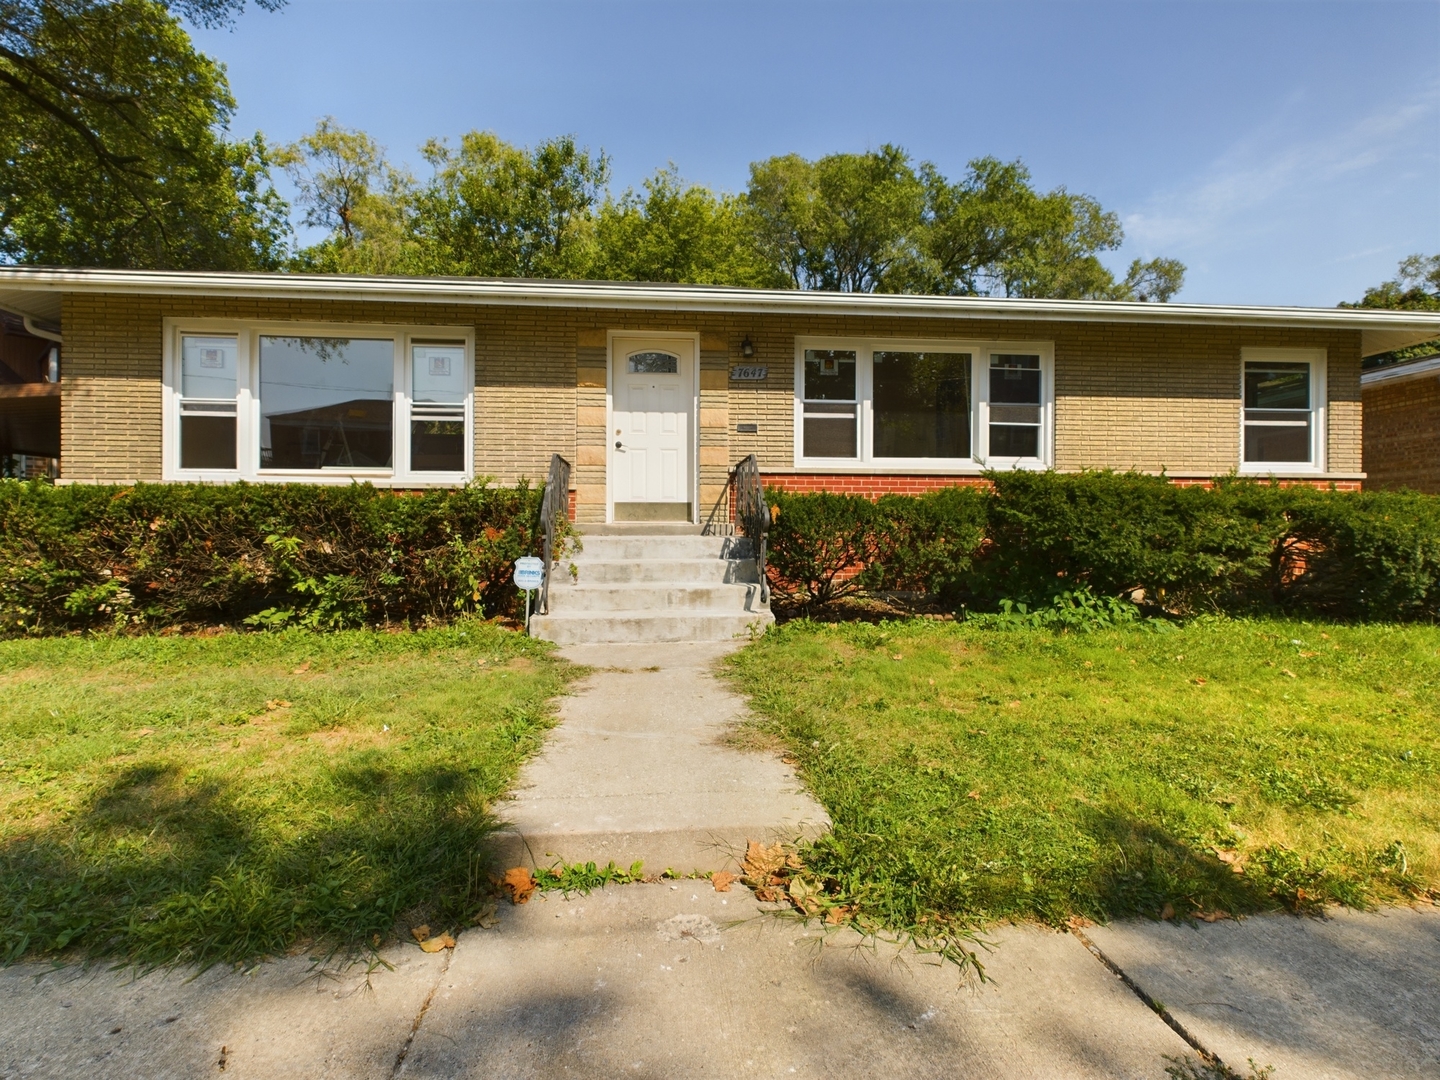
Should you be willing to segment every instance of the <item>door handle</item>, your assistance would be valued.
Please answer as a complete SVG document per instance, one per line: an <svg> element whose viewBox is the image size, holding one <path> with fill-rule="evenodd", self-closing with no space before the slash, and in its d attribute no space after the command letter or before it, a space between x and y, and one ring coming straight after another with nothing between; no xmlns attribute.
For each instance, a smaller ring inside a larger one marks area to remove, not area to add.
<svg viewBox="0 0 1440 1080"><path fill-rule="evenodd" d="M616 441L615 446L616 450L621 450L623 453L623 446L621 441Z"/></svg>

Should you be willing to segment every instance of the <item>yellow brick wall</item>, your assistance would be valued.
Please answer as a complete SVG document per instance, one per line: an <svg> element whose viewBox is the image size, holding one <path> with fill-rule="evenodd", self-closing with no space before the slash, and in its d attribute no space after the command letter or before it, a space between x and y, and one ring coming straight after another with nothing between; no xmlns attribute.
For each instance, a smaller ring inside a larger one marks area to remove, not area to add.
<svg viewBox="0 0 1440 1080"><path fill-rule="evenodd" d="M1359 333L1045 322L706 314L358 302L67 295L64 301L63 476L80 481L160 479L162 320L167 317L217 317L333 323L356 322L471 327L476 341L476 472L503 483L544 478L550 454L560 452L574 463L577 512L585 521L604 516L606 331L697 332L701 338L700 466L702 511L720 494L728 464L753 451L767 471L793 468L793 389L796 336L1053 341L1056 363L1056 465L1063 470L1094 466L1224 474L1238 465L1240 354L1242 346L1324 346L1329 358L1329 468L1336 473L1360 470ZM730 383L727 369L741 363L768 367L764 383ZM753 358L742 358L739 345L747 336L756 348ZM758 424L755 434L736 433L736 424Z"/></svg>

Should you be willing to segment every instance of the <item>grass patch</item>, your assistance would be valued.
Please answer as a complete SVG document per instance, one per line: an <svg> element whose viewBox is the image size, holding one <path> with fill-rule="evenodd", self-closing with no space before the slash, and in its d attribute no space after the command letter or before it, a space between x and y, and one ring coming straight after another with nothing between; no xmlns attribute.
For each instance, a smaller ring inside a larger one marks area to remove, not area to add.
<svg viewBox="0 0 1440 1080"><path fill-rule="evenodd" d="M1082 634L915 621L876 625L793 622L766 635L729 660L731 675L752 701L760 734L781 738L834 822L833 832L804 853L837 901L856 904L864 920L894 930L940 934L1007 918L1061 924L1074 915L1099 920L1128 915L1192 917L1340 903L1361 907L1422 893L1440 880L1440 630L1432 626L1340 626L1284 621L1204 619L1167 633L1118 628Z"/></svg>
<svg viewBox="0 0 1440 1080"><path fill-rule="evenodd" d="M549 702L565 685L571 670L537 642L477 621L418 632L227 634L211 637L89 637L0 642L0 958L6 961L71 948L142 963L242 961L311 944L347 949L377 946L410 914L451 926L478 909L490 887L484 842L496 823L491 808L552 722Z"/></svg>

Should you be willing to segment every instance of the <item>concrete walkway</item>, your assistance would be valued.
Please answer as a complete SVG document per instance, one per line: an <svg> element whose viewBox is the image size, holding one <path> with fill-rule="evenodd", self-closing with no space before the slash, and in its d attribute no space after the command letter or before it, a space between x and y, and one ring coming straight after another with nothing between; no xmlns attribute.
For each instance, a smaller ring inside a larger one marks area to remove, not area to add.
<svg viewBox="0 0 1440 1080"><path fill-rule="evenodd" d="M748 840L773 841L815 836L829 828L828 816L775 754L742 753L723 742L747 707L742 699L712 675L714 664L741 642L578 645L561 649L562 656L595 669L561 704L559 725L540 754L523 770L514 797L498 811L512 826L501 838L506 864L550 866L556 861L629 864L642 860L648 872L733 869Z"/></svg>
<svg viewBox="0 0 1440 1080"><path fill-rule="evenodd" d="M991 983L962 985L954 968L888 945L871 950L848 931L829 934L765 914L745 890L718 895L703 881L616 887L567 900L555 894L501 910L497 929L466 931L453 952L429 956L409 944L386 952L393 969L321 971L302 957L265 964L251 971L156 972L137 978L108 970L23 963L0 971L0 1078L229 1078L528 1078L621 1076L1133 1078L1164 1080L1166 1065L1194 1050L1073 935L1017 927L999 930L984 957ZM1126 976L1163 1002L1192 1036L1245 1076L1247 1057L1274 1067L1273 1080L1433 1078L1440 1074L1440 909L1310 918L1274 916L1192 927L1137 923L1085 931Z"/></svg>

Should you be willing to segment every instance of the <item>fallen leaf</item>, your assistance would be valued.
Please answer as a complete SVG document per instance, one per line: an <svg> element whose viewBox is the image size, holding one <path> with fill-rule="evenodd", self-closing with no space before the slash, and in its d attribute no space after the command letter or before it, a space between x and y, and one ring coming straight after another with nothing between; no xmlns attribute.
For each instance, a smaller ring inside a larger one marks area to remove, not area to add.
<svg viewBox="0 0 1440 1080"><path fill-rule="evenodd" d="M1083 666L1087 668L1093 667L1093 662L1086 660L1088 661L1083 661Z"/></svg>
<svg viewBox="0 0 1440 1080"><path fill-rule="evenodd" d="M781 900L784 894L777 890L763 887L755 889L754 894L757 900L761 902L777 902Z"/></svg>
<svg viewBox="0 0 1440 1080"><path fill-rule="evenodd" d="M1303 903L1308 897L1303 887L1298 887L1296 891L1296 900Z"/></svg>
<svg viewBox="0 0 1440 1080"><path fill-rule="evenodd" d="M1282 675L1292 678L1297 678L1296 674L1292 671L1288 669L1282 669L1281 672Z"/></svg>
<svg viewBox="0 0 1440 1080"><path fill-rule="evenodd" d="M854 905L838 905L830 908L825 912L824 922L829 925L838 925L850 918L856 910Z"/></svg>
<svg viewBox="0 0 1440 1080"><path fill-rule="evenodd" d="M378 949L382 945L382 940L379 933L372 934L372 946Z"/></svg>
<svg viewBox="0 0 1440 1080"><path fill-rule="evenodd" d="M732 883L736 880L736 875L732 873L724 871L712 873L711 882L716 892L729 892Z"/></svg>
<svg viewBox="0 0 1440 1080"><path fill-rule="evenodd" d="M473 924L483 929L490 929L498 925L499 921L497 914L495 901L491 901L486 903L472 919Z"/></svg>
<svg viewBox="0 0 1440 1080"><path fill-rule="evenodd" d="M1320 635L1321 638L1325 640L1329 640L1329 636L1328 633L1323 633L1323 631Z"/></svg>
<svg viewBox="0 0 1440 1080"><path fill-rule="evenodd" d="M454 948L456 943L454 937L446 933L420 942L420 948L427 953L436 953L444 949Z"/></svg>
<svg viewBox="0 0 1440 1080"><path fill-rule="evenodd" d="M417 942L422 942L430 937L430 928L428 924L422 924L411 929L411 934Z"/></svg>
<svg viewBox="0 0 1440 1080"><path fill-rule="evenodd" d="M1319 652L1309 651L1303 651L1298 654L1303 658L1313 658L1319 655Z"/></svg>
<svg viewBox="0 0 1440 1080"><path fill-rule="evenodd" d="M1168 921L1173 919L1175 915L1175 910L1172 904L1168 902L1163 905L1160 914L1160 919Z"/></svg>
<svg viewBox="0 0 1440 1080"><path fill-rule="evenodd" d="M1212 912L1201 912L1197 916L1200 920L1208 923L1212 923L1226 919L1229 917L1227 912L1218 909Z"/></svg>
<svg viewBox="0 0 1440 1080"><path fill-rule="evenodd" d="M932 678L928 679L928 681L929 686L934 686L936 681Z"/></svg>
<svg viewBox="0 0 1440 1080"><path fill-rule="evenodd" d="M538 884L529 869L524 867L516 867L507 871L502 882L503 886L509 893L512 904L518 905L526 903L536 889Z"/></svg>
<svg viewBox="0 0 1440 1080"><path fill-rule="evenodd" d="M1008 707L1015 708L1020 706L1021 702L1018 700L1013 700L1008 703Z"/></svg>
<svg viewBox="0 0 1440 1080"><path fill-rule="evenodd" d="M972 790L967 794L967 798L977 800L981 797L978 790Z"/></svg>
<svg viewBox="0 0 1440 1080"><path fill-rule="evenodd" d="M903 655L899 654L895 654L891 657L893 661L899 661L903 660Z"/></svg>
<svg viewBox="0 0 1440 1080"><path fill-rule="evenodd" d="M311 668L311 661L306 661L291 671L293 675L298 675L306 673Z"/></svg>
<svg viewBox="0 0 1440 1080"><path fill-rule="evenodd" d="M271 699L266 702L266 706L267 711L275 711L281 709L289 708L293 705L290 701L281 699Z"/></svg>
<svg viewBox="0 0 1440 1080"><path fill-rule="evenodd" d="M777 843L768 847L756 841L747 841L747 849L742 869L746 877L762 881L776 872L785 868L787 861L787 854L784 843Z"/></svg>
<svg viewBox="0 0 1440 1080"><path fill-rule="evenodd" d="M1237 862L1239 857L1235 851L1221 850L1216 849L1216 857L1222 862L1228 864L1233 864Z"/></svg>
<svg viewBox="0 0 1440 1080"><path fill-rule="evenodd" d="M1208 682L1204 677L1197 677L1193 680L1196 685L1204 685Z"/></svg>
<svg viewBox="0 0 1440 1080"><path fill-rule="evenodd" d="M145 737L154 734L154 729L146 727L145 728L137 729L133 734L134 737Z"/></svg>

